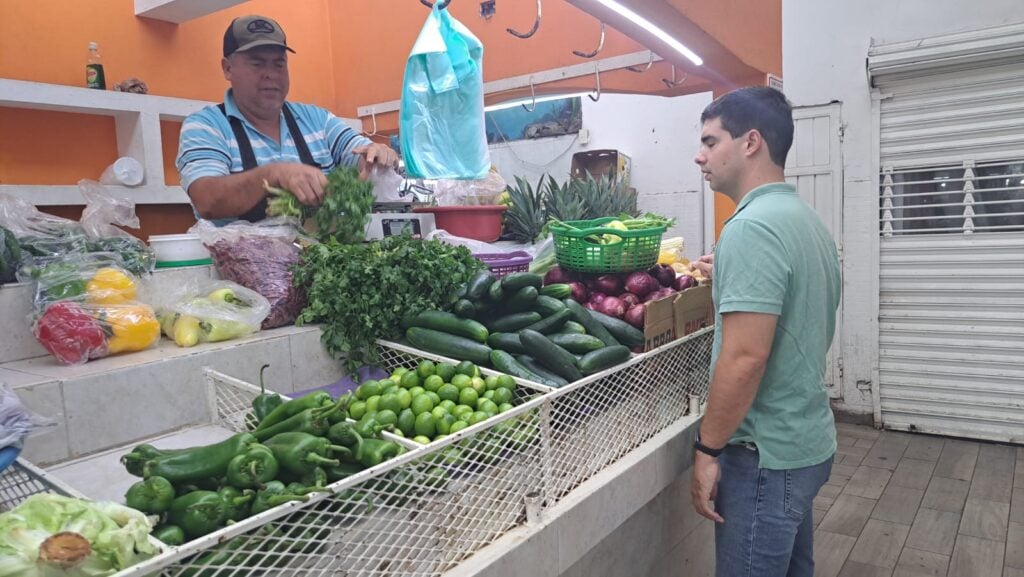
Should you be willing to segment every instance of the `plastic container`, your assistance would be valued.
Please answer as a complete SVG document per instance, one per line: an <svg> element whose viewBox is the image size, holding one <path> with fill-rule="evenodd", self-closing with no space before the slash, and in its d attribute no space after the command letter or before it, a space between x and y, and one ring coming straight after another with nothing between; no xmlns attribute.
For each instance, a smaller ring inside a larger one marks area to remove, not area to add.
<svg viewBox="0 0 1024 577"><path fill-rule="evenodd" d="M487 265L492 274L497 278L516 272L527 272L533 257L524 251L515 251L510 253L497 253L475 254L473 256Z"/></svg>
<svg viewBox="0 0 1024 577"><path fill-rule="evenodd" d="M156 235L150 236L148 242L156 254L157 268L166 268L208 265L213 263L209 252L196 234L172 234L170 235Z"/></svg>
<svg viewBox="0 0 1024 577"><path fill-rule="evenodd" d="M435 217L435 228L444 230L453 235L485 242L494 242L500 237L502 229L502 215L508 207L501 205L482 205L476 206L415 207L412 212L422 212L433 213Z"/></svg>
<svg viewBox="0 0 1024 577"><path fill-rule="evenodd" d="M144 174L142 165L136 159L126 156L119 158L105 169L100 178L101 184L115 185L136 186L142 183Z"/></svg>
<svg viewBox="0 0 1024 577"><path fill-rule="evenodd" d="M552 224L551 229L558 264L564 268L577 271L595 273L607 273L628 272L645 269L656 263L660 252L661 239L667 227L655 227L646 229L625 231L601 226L616 219L611 216L588 221L572 221L565 223L573 228ZM587 237L599 236L608 234L620 237L622 241L609 244L601 244Z"/></svg>

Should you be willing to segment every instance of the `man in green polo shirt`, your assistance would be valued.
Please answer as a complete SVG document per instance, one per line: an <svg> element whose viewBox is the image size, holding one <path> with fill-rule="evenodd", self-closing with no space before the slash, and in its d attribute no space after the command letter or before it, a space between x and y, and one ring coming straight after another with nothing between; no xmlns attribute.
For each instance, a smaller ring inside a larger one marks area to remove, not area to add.
<svg viewBox="0 0 1024 577"><path fill-rule="evenodd" d="M841 289L840 267L834 241L814 210L800 199L793 186L785 183L784 165L793 137L792 109L781 93L763 86L736 90L716 99L702 113L701 149L695 159L713 190L726 194L738 204L735 213L726 221L713 257L703 261L711 267L716 323L708 406L698 434L691 492L696 512L716 522L716 576L812 577L814 572L812 503L817 492L828 479L836 443L834 422L824 382L826 356L832 340Z"/></svg>

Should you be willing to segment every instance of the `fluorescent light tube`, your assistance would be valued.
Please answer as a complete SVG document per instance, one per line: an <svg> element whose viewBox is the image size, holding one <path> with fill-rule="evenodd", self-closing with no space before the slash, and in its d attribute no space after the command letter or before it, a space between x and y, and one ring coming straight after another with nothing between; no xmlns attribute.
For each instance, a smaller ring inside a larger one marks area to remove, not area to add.
<svg viewBox="0 0 1024 577"><path fill-rule="evenodd" d="M703 64L703 60L695 53L665 31L630 9L624 6L618 0L598 0L596 1L655 35L658 38L669 45L696 65L699 66Z"/></svg>
<svg viewBox="0 0 1024 577"><path fill-rule="evenodd" d="M520 105L531 105L535 102L537 103L576 97L580 97L591 93L587 92L579 92L578 93L551 95L539 96L534 99L530 97L513 99L508 101L485 106L484 111L487 112L513 108Z"/></svg>

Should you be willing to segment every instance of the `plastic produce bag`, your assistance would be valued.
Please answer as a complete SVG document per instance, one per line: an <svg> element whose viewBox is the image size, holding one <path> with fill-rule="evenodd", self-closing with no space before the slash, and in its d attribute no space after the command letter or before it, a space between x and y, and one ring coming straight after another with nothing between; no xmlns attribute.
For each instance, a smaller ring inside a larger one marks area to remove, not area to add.
<svg viewBox="0 0 1024 577"><path fill-rule="evenodd" d="M222 278L236 283L261 295L269 301L270 311L262 323L263 330L293 323L307 303L305 291L292 285L292 268L299 261L301 250L299 242L310 242L293 221L288 219L269 219L255 223L237 221L223 227L218 227L206 220L201 220L189 230L197 235L210 252L213 262Z"/></svg>
<svg viewBox="0 0 1024 577"><path fill-rule="evenodd" d="M17 272L20 266L22 259L22 252L20 246L14 233L5 228L0 227L0 285L17 281Z"/></svg>
<svg viewBox="0 0 1024 577"><path fill-rule="evenodd" d="M373 193L375 202L398 202L402 200L400 190L404 183L403 177L396 172L393 168L374 165L369 176L369 180L373 185Z"/></svg>
<svg viewBox="0 0 1024 577"><path fill-rule="evenodd" d="M261 295L234 282L192 279L183 286L158 299L157 310L162 332L179 346L188 347L201 342L218 342L241 337L257 331L270 312L270 303Z"/></svg>
<svg viewBox="0 0 1024 577"><path fill-rule="evenodd" d="M111 263L112 256L98 253L54 257L39 269L34 300L35 310L32 320L32 331L38 342L62 364L78 364L113 354L143 350L159 341L160 327L153 308L138 301L138 280L124 269Z"/></svg>
<svg viewBox="0 0 1024 577"><path fill-rule="evenodd" d="M9 447L22 448L25 440L32 432L42 428L56 426L56 422L52 420L33 413L24 407L12 388L7 383L0 383L0 449Z"/></svg>
<svg viewBox="0 0 1024 577"><path fill-rule="evenodd" d="M507 185L499 173L491 171L484 178L472 180L457 180L445 179L437 181L435 185L435 197L439 206L464 206L493 205L497 204L502 194L506 191Z"/></svg>
<svg viewBox="0 0 1024 577"><path fill-rule="evenodd" d="M0 193L0 226L10 231L17 238L24 257L30 260L34 257L53 257L75 252L83 253L88 251L88 240L84 230L78 222L47 214L40 211L30 202L10 194ZM27 280L19 274L19 280Z"/></svg>
<svg viewBox="0 0 1024 577"><path fill-rule="evenodd" d="M408 177L430 179L482 179L491 168L484 126L484 110L482 65L483 45L468 29L435 3L408 58L404 76L399 123L402 153Z"/></svg>
<svg viewBox="0 0 1024 577"><path fill-rule="evenodd" d="M81 226L89 240L88 249L92 252L112 252L120 255L122 266L134 274L139 276L153 272L156 261L155 252L142 240L121 230L119 225L138 230L140 223L135 211L135 204L131 199L117 198L107 193L102 185L92 180L83 180L78 183L80 192L87 202L80 221Z"/></svg>

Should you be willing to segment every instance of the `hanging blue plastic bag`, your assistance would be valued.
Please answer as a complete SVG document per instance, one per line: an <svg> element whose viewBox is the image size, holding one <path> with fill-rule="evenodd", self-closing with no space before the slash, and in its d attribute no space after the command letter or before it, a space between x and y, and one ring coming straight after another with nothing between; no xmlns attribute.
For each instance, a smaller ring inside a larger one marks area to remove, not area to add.
<svg viewBox="0 0 1024 577"><path fill-rule="evenodd" d="M490 162L484 126L482 62L483 46L475 36L436 2L409 56L405 72L400 115L401 149L408 177L434 179L480 179L488 174Z"/></svg>

